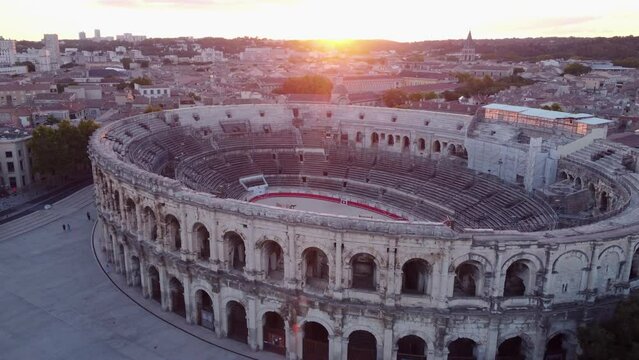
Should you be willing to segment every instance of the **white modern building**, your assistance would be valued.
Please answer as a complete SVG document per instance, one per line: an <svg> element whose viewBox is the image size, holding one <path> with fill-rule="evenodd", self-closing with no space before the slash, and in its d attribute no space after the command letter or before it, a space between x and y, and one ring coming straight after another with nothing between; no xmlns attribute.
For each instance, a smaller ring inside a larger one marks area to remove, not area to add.
<svg viewBox="0 0 639 360"><path fill-rule="evenodd" d="M16 60L16 48L14 40L5 40L0 37L0 66L10 66L15 64Z"/></svg>
<svg viewBox="0 0 639 360"><path fill-rule="evenodd" d="M43 40L45 45L45 49L49 51L50 56L51 60L51 70L58 70L61 64L60 61L60 55L58 35L56 34L45 34Z"/></svg>

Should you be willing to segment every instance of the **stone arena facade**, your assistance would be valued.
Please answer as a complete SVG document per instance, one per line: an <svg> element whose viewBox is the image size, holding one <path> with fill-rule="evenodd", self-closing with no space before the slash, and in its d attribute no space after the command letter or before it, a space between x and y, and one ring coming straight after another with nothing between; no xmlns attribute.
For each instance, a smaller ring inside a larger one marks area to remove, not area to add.
<svg viewBox="0 0 639 360"><path fill-rule="evenodd" d="M558 217L545 201L485 175L463 171L466 137L476 119L471 116L423 111L345 106L288 104L189 108L141 115L104 126L91 138L90 149L102 235L100 246L130 286L140 286L144 296L157 300L162 309L183 315L187 323L212 329L211 337L229 337L245 343L253 350L277 352L289 359L575 359L578 352L577 327L611 311L615 303L639 286L639 211L637 205L638 175L630 170L611 175L593 165L569 159L558 161L557 181L577 181L588 190L600 214L569 228L558 226ZM248 169L255 166L274 189L298 188L310 193L339 195L403 214L409 221L377 220L298 211L250 203L248 188L236 186L250 171L234 174L235 168ZM485 199L485 205L527 212L515 220L506 215L487 219L470 211L481 205L473 199ZM400 188L388 184L380 165L386 158L402 181ZM450 190L450 203L423 195L431 183L434 195ZM337 159L348 151L369 156L358 166L352 156L341 163ZM512 204L497 206L500 193L512 196ZM309 159L318 154L323 169L312 168ZM357 181L353 169L367 168L367 174ZM404 159L412 164L405 175L400 173ZM412 169L434 169L427 176L418 174ZM472 181L457 186L455 181L466 176ZM445 177L458 168L460 176ZM231 159L246 157L246 164ZM347 191L356 182L359 190ZM419 182L409 189L411 178ZM388 202L386 196L403 202Z"/></svg>

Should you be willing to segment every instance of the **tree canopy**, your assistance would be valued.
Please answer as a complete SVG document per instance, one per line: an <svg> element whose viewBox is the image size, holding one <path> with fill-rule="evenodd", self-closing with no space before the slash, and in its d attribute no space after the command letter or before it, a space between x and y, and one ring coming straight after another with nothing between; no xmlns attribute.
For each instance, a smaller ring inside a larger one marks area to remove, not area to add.
<svg viewBox="0 0 639 360"><path fill-rule="evenodd" d="M405 104L408 99L408 95L403 91L399 89L390 89L385 91L382 95L382 99L385 105L392 108L399 107Z"/></svg>
<svg viewBox="0 0 639 360"><path fill-rule="evenodd" d="M591 68L587 66L583 65L579 63L571 63L567 65L563 68L564 74L568 74L578 76L591 72Z"/></svg>
<svg viewBox="0 0 639 360"><path fill-rule="evenodd" d="M635 359L639 359L639 297L635 296L618 304L612 318L598 324L588 324L580 328L578 332L578 338L583 352L579 360L612 360Z"/></svg>
<svg viewBox="0 0 639 360"><path fill-rule="evenodd" d="M57 128L46 126L38 126L34 131L29 145L31 149L34 172L62 177L73 175L80 171L88 169L90 163L87 153L87 149L89 138L100 125L91 120L81 120L77 127L67 120L64 120L57 124Z"/></svg>
<svg viewBox="0 0 639 360"><path fill-rule="evenodd" d="M286 79L281 88L274 90L274 93L287 94L312 94L327 95L331 94L333 86L332 82L327 77L319 75L308 75L300 77L293 77Z"/></svg>

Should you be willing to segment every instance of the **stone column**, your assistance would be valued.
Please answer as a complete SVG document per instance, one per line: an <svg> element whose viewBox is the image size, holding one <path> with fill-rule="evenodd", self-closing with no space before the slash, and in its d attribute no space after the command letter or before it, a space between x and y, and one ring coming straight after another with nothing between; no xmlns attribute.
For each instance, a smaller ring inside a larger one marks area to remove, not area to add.
<svg viewBox="0 0 639 360"><path fill-rule="evenodd" d="M393 319L389 317L384 317L383 347L382 358L385 359L397 359L397 349L393 337L394 337L393 330Z"/></svg>
<svg viewBox="0 0 639 360"><path fill-rule="evenodd" d="M500 321L496 318L490 319L487 337L487 342L484 347L485 353L485 359L494 359L497 353L498 345L498 337Z"/></svg>
<svg viewBox="0 0 639 360"><path fill-rule="evenodd" d="M339 337L338 339L340 340L341 344L341 356L340 360L348 360L348 352L349 338L347 337Z"/></svg>
<svg viewBox="0 0 639 360"><path fill-rule="evenodd" d="M245 271L245 275L248 280L254 280L256 273L256 266L255 255L256 251L255 246L255 240L254 221L250 220L249 227L245 245L246 267Z"/></svg>
<svg viewBox="0 0 639 360"><path fill-rule="evenodd" d="M146 260L141 257L140 258L140 281L142 292L143 297L145 298L149 298L149 296L150 292L148 288L150 285L147 278L148 274L147 273L147 265L148 267Z"/></svg>
<svg viewBox="0 0 639 360"><path fill-rule="evenodd" d="M290 227L288 234L288 254L287 258L285 262L288 266L285 265L284 274L284 278L287 289L294 289L297 285L299 280L300 282L304 275L305 274L298 274L296 265L298 260L296 257L297 255L296 253L295 240L297 236L295 227Z"/></svg>
<svg viewBox="0 0 639 360"><path fill-rule="evenodd" d="M161 296L161 306L163 311L170 311L170 289L168 283L167 275L166 270L164 265L158 267Z"/></svg>
<svg viewBox="0 0 639 360"><path fill-rule="evenodd" d="M329 341L329 359L332 360L342 360L342 347L341 340L342 342L342 337L338 335L329 335L328 339Z"/></svg>
<svg viewBox="0 0 639 360"><path fill-rule="evenodd" d="M246 313L247 317L248 337L247 341L249 346L253 351L257 351L257 345L258 347L257 338L257 332L256 328L257 324L256 317L256 305L257 299L253 296L248 296L247 306Z"/></svg>
<svg viewBox="0 0 639 360"><path fill-rule="evenodd" d="M218 240L220 237L218 233L218 227L215 215L214 213L214 220L208 223L210 231L209 235L210 253L210 261L212 265L212 269L216 271L219 267L220 257L220 250L218 245L219 241Z"/></svg>
<svg viewBox="0 0 639 360"><path fill-rule="evenodd" d="M188 324L194 324L197 317L193 314L197 307L195 303L195 298L192 294L191 289L191 279L189 275L185 275L182 280L184 292L183 294L184 298L185 310L185 319Z"/></svg>
<svg viewBox="0 0 639 360"><path fill-rule="evenodd" d="M221 298L218 293L212 293L212 301L214 317L214 325L216 336L220 338L226 335L225 328L224 329L225 323L221 320L226 317L226 313L222 309L220 302Z"/></svg>
<svg viewBox="0 0 639 360"><path fill-rule="evenodd" d="M293 360L297 359L296 346L296 337L292 327L290 320L285 322L285 331L286 353L286 360Z"/></svg>

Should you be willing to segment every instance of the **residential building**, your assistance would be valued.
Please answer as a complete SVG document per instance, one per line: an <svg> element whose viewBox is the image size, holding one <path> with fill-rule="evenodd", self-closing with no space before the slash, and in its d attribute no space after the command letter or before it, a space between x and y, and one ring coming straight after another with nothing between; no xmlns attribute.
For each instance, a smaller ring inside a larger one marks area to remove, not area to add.
<svg viewBox="0 0 639 360"><path fill-rule="evenodd" d="M19 191L24 189L31 185L34 179L31 168L31 160L30 151L27 145L32 136L25 131L17 128L7 127L0 127L0 188L4 188L11 191Z"/></svg>
<svg viewBox="0 0 639 360"><path fill-rule="evenodd" d="M143 85L135 84L134 87L137 92L141 95L148 98L170 97L171 95L170 87L166 86L156 85Z"/></svg>
<svg viewBox="0 0 639 360"><path fill-rule="evenodd" d="M51 70L58 70L61 64L59 42L57 34L45 34L43 40L45 45L45 49L49 51L50 56L51 60Z"/></svg>
<svg viewBox="0 0 639 360"><path fill-rule="evenodd" d="M10 66L15 64L16 60L16 48L14 40L5 40L0 37L0 66Z"/></svg>
<svg viewBox="0 0 639 360"><path fill-rule="evenodd" d="M9 105L17 106L25 103L35 98L36 94L47 94L53 91L50 84L26 84L22 85L18 84L7 84L5 85L0 85L0 106Z"/></svg>
<svg viewBox="0 0 639 360"><path fill-rule="evenodd" d="M86 34L83 30L82 32L79 32L79 40L86 40Z"/></svg>

